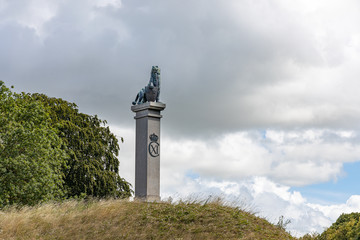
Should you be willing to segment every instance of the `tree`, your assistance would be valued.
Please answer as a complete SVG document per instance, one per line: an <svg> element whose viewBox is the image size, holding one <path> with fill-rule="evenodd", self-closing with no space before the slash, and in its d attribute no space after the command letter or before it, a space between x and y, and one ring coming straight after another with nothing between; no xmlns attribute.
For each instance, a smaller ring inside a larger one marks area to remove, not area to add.
<svg viewBox="0 0 360 240"><path fill-rule="evenodd" d="M0 80L0 208L10 204L26 204L31 205L52 199L57 199L86 196L123 198L131 196L132 191L129 183L119 176L119 161L117 157L119 152L118 138L112 134L104 121L95 116L79 113L77 105L57 98L50 98L43 94L12 93Z"/></svg>
<svg viewBox="0 0 360 240"><path fill-rule="evenodd" d="M42 103L38 101L33 101L30 95L23 93L19 94L13 93L0 80L0 208L10 204L26 204L31 205L52 199L58 199L64 197L64 193L63 182L64 184L63 171L65 167L66 152L60 148L64 145L56 132L57 130L52 127L50 117L46 109Z"/></svg>
<svg viewBox="0 0 360 240"><path fill-rule="evenodd" d="M58 130L58 136L62 139L64 144L62 148L67 154L66 164L68 168L64 168L64 184L68 197L80 197L84 196L124 198L131 196L132 191L129 183L119 176L119 161L117 157L119 152L119 147L118 140L115 135L111 133L109 127L105 126L107 122L100 119L96 116L92 116L79 112L76 104L68 102L59 98L50 98L43 94L33 94L32 97L36 100L42 101L47 108L52 120L52 126Z"/></svg>
<svg viewBox="0 0 360 240"><path fill-rule="evenodd" d="M319 236L315 239L324 240L335 240L339 239L343 240L352 239L360 239L360 213L352 212L354 213L346 214L341 214L335 223L334 223L325 231Z"/></svg>

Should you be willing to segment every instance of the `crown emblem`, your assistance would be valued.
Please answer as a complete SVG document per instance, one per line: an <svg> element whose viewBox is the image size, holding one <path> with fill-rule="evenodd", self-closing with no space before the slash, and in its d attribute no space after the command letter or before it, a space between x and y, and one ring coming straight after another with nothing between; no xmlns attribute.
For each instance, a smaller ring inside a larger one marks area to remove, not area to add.
<svg viewBox="0 0 360 240"><path fill-rule="evenodd" d="M151 136L149 137L152 142L157 142L158 140L158 136L157 135L153 133L154 134L149 135Z"/></svg>

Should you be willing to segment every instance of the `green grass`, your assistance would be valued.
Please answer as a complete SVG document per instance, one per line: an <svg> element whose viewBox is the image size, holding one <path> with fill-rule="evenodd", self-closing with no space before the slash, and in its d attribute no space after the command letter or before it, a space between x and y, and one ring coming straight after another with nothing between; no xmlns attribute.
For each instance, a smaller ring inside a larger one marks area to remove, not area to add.
<svg viewBox="0 0 360 240"><path fill-rule="evenodd" d="M133 202L116 200L103 200L83 202L71 201L60 203L50 203L35 207L26 207L19 209L14 208L3 210L0 214L0 239L84 239L172 239L176 240L195 239L242 239L247 240L272 239L276 240L287 239L295 239L281 228L271 224L267 221L239 208L225 206L219 202L204 203L196 202L181 202L174 204L164 202L156 203Z"/></svg>

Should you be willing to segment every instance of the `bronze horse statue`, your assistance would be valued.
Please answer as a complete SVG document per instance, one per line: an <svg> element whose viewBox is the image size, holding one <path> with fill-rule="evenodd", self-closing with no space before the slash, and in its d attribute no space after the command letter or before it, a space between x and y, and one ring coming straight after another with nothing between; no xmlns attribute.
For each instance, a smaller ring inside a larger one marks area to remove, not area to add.
<svg viewBox="0 0 360 240"><path fill-rule="evenodd" d="M134 105L141 104L147 102L159 102L160 90L160 68L157 66L152 66L150 81L149 81L148 85L141 89L139 93L137 95L135 99L132 103Z"/></svg>

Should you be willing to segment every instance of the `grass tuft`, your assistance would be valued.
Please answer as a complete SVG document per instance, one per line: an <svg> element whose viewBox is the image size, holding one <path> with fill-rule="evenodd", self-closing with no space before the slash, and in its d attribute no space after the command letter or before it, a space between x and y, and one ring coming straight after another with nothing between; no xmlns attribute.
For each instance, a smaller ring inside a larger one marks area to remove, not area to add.
<svg viewBox="0 0 360 240"><path fill-rule="evenodd" d="M218 198L201 201L180 201L176 203L166 202L157 203L131 202L123 200L77 201L69 201L61 203L51 203L33 207L25 207L20 209L10 208L0 212L0 239L40 239L44 240L51 239L158 239L175 239L179 240L192 239L272 239L276 240L285 239L295 239L282 229L248 212L235 207L227 206Z"/></svg>

